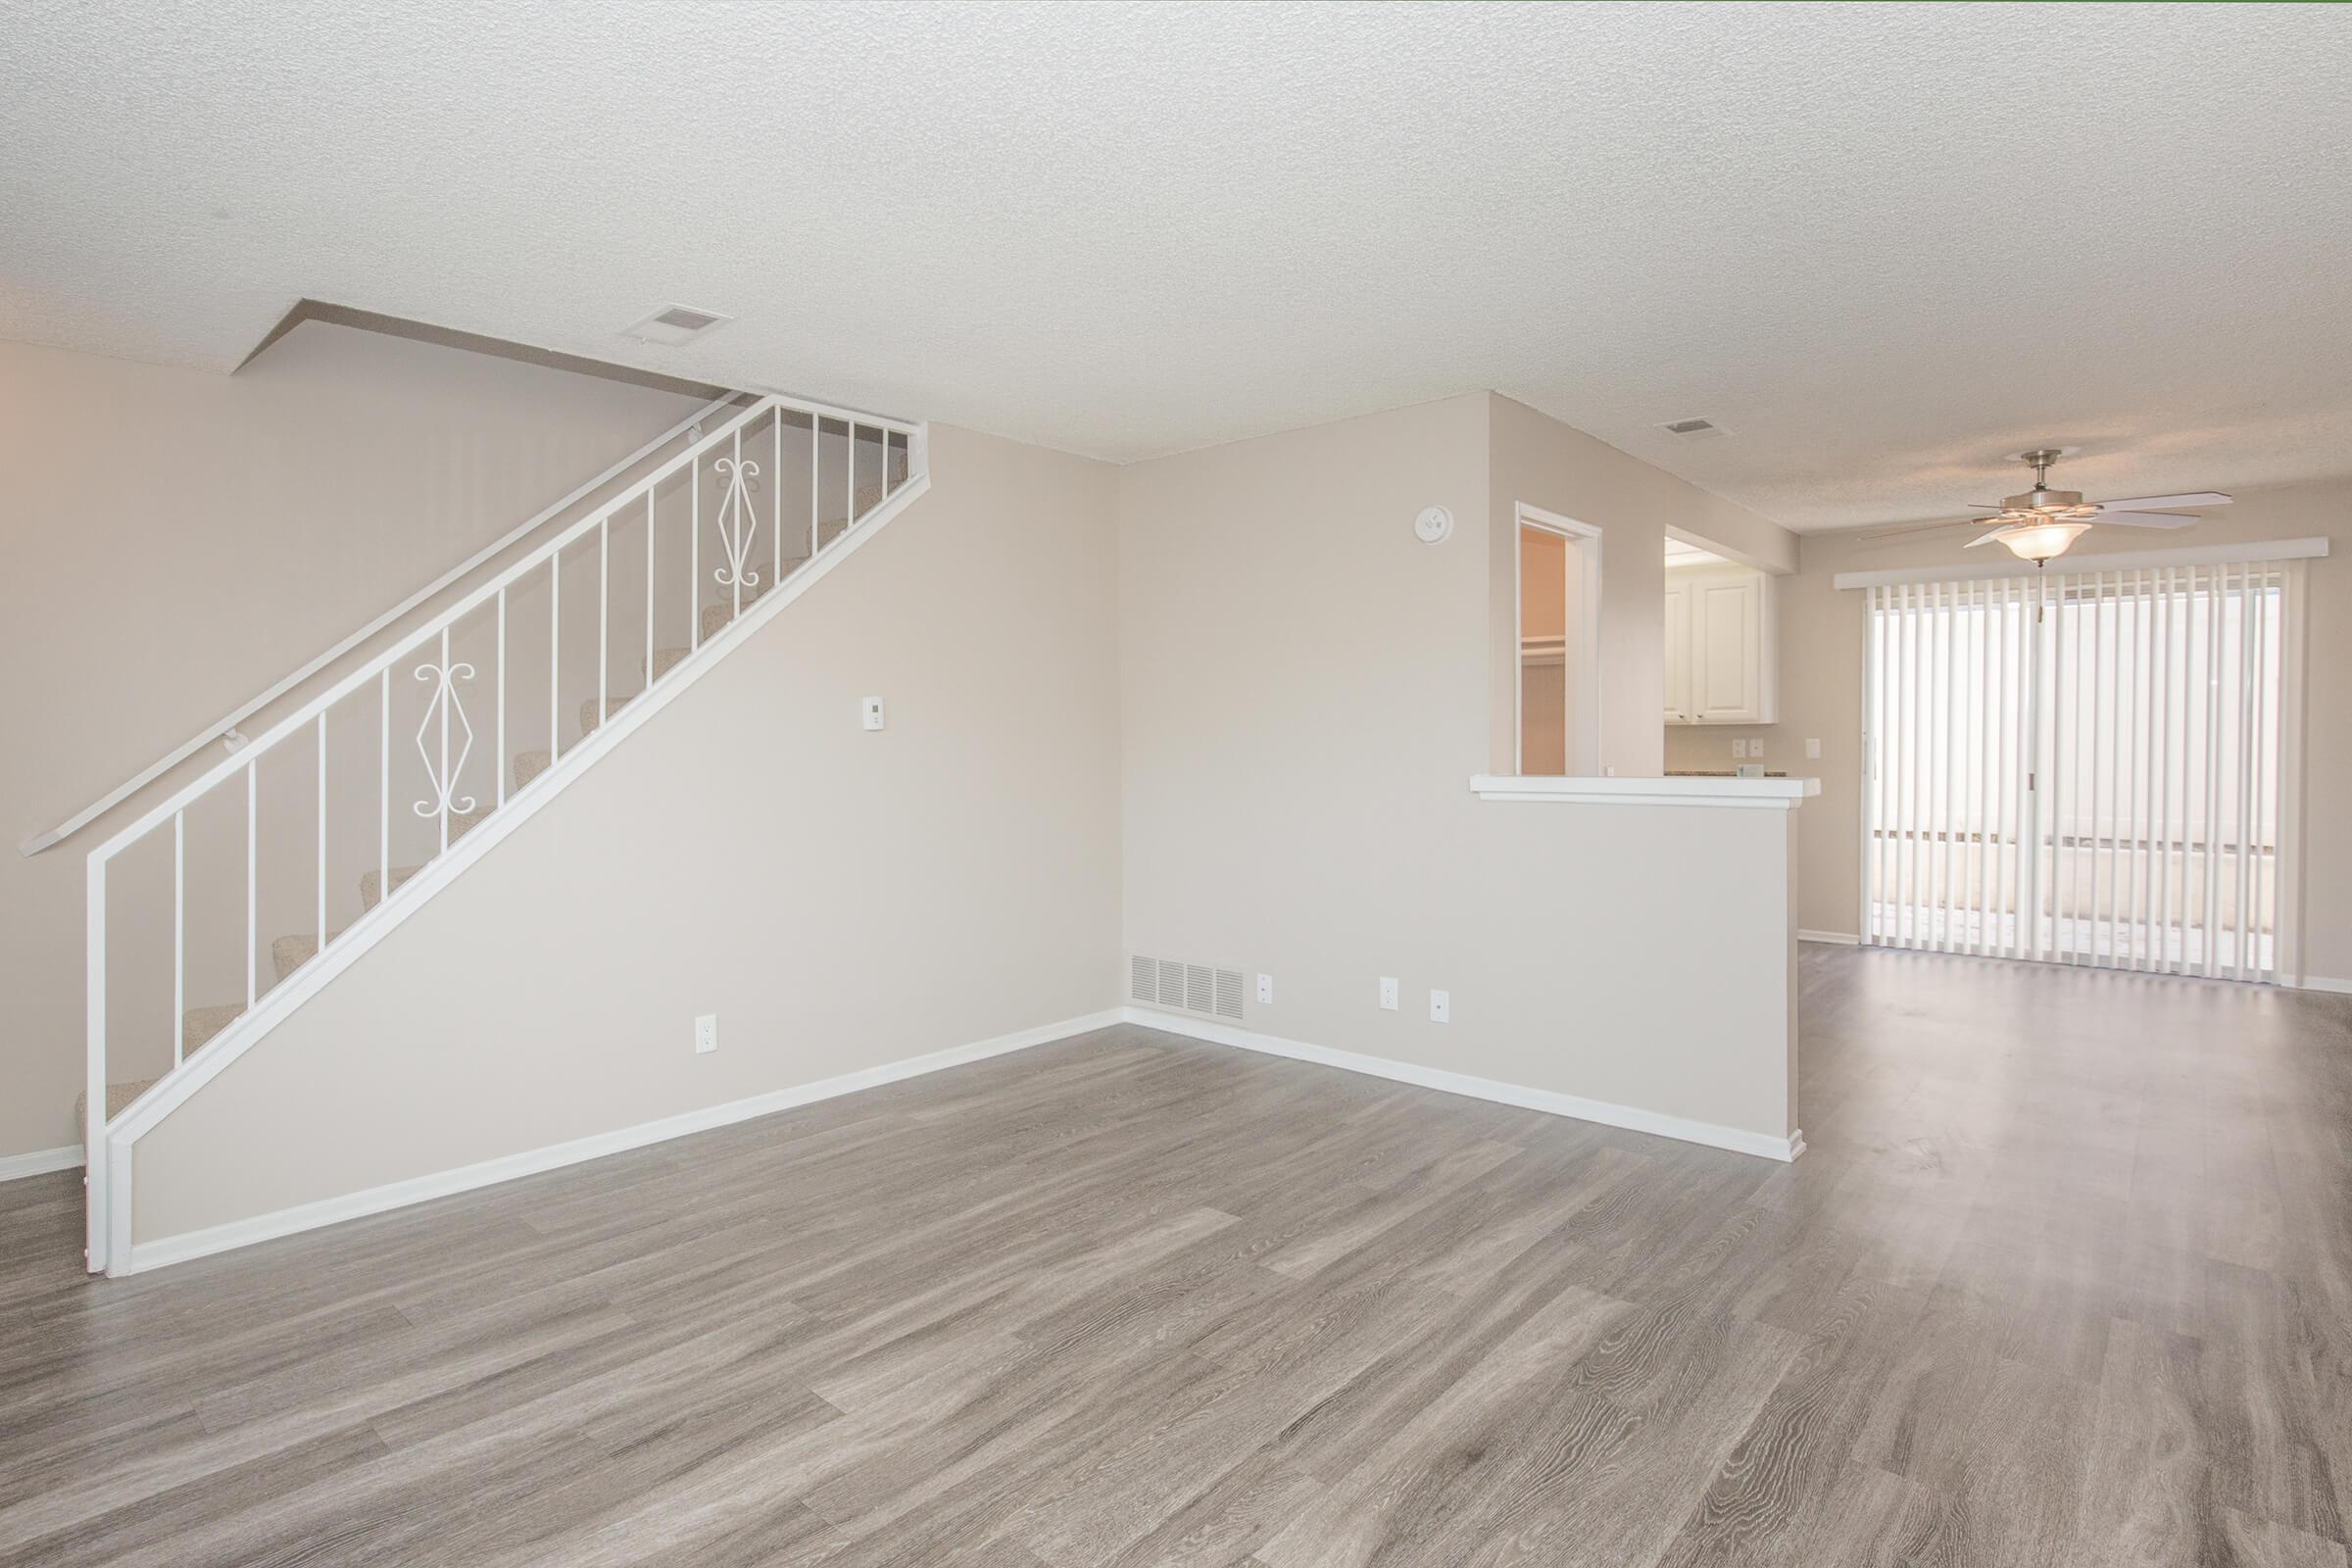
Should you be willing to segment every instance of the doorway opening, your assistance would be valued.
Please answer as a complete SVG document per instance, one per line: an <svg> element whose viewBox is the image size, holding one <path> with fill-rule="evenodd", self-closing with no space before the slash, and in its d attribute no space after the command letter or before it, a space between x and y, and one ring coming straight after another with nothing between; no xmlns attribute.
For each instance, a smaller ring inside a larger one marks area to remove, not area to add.
<svg viewBox="0 0 2352 1568"><path fill-rule="evenodd" d="M1599 529L1522 503L1517 506L1516 771L1523 776L1598 776L1600 714L1598 645L1602 541Z"/></svg>

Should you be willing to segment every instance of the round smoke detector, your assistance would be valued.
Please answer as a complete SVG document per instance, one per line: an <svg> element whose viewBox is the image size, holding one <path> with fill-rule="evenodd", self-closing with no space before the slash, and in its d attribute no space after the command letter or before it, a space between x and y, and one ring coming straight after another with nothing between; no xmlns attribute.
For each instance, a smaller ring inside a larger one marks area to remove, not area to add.
<svg viewBox="0 0 2352 1568"><path fill-rule="evenodd" d="M1454 519L1449 510L1443 506L1435 505L1423 509L1414 521L1414 532L1422 542L1433 544L1443 541L1451 534Z"/></svg>

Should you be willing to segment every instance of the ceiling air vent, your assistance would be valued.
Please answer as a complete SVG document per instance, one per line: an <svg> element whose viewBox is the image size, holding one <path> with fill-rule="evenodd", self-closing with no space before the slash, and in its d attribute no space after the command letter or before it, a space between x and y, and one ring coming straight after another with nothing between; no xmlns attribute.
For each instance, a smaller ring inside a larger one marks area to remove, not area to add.
<svg viewBox="0 0 2352 1568"><path fill-rule="evenodd" d="M1691 439L1709 438L1726 434L1723 429L1704 418L1690 418L1664 423L1659 427L1678 438Z"/></svg>
<svg viewBox="0 0 2352 1568"><path fill-rule="evenodd" d="M673 304L661 310L625 330L623 334L643 341L669 346L681 345L733 318L720 314Z"/></svg>
<svg viewBox="0 0 2352 1568"><path fill-rule="evenodd" d="M1131 954L1129 991L1130 1001L1152 1006L1237 1020L1244 1018L1244 977L1241 971Z"/></svg>

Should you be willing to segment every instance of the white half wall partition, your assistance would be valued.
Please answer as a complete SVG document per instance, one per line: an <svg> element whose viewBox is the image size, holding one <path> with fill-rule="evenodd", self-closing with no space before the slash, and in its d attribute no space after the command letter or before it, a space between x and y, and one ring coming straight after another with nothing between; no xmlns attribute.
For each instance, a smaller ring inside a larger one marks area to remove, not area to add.
<svg viewBox="0 0 2352 1568"><path fill-rule="evenodd" d="M1620 558L1658 573L1664 521L1709 522L1724 505L1516 405L1481 394L1130 466L1120 471L1123 909L1128 955L1240 975L1239 1016L1182 1008L1138 1007L1152 1024L1382 1076L1783 1159L1801 1149L1796 1108L1792 825L1810 781L1664 779L1658 766L1662 644L1648 599L1631 635L1603 626L1604 705L1644 715L1645 734L1601 752L1615 778L1467 780L1512 732L1516 504L1494 502L1495 487L1603 529L1613 575L1600 613L1613 614ZM1412 522L1430 505L1496 523L1425 543ZM1505 434L1523 456L1503 464L1493 453Z"/></svg>

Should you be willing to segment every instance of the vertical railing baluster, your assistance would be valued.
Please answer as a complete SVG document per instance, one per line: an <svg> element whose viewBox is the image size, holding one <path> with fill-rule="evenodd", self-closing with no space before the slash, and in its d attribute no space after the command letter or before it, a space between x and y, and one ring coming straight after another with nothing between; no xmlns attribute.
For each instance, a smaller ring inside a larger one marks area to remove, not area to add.
<svg viewBox="0 0 2352 1568"><path fill-rule="evenodd" d="M810 439L809 456L810 476L809 485L810 510L809 524L809 559L813 559L818 550L820 541L820 522L821 416L811 411L809 416Z"/></svg>
<svg viewBox="0 0 2352 1568"><path fill-rule="evenodd" d="M645 681L649 689L655 677L656 651L655 520L654 488L649 485L646 497L645 671Z"/></svg>
<svg viewBox="0 0 2352 1568"><path fill-rule="evenodd" d="M439 844L437 853L446 853L449 842L449 812L457 782L451 772L449 751L449 732L450 710L456 701L451 666L450 631L446 623L440 632L439 649L441 670L438 709L438 739L439 760L437 775L440 787L437 817Z"/></svg>
<svg viewBox="0 0 2352 1568"><path fill-rule="evenodd" d="M781 466L781 452L782 409L780 405L771 410L771 488L774 493L771 505L772 588L780 585L784 572L781 540L781 507L782 503Z"/></svg>
<svg viewBox="0 0 2352 1568"><path fill-rule="evenodd" d="M185 857L184 809L173 813L173 956L172 1023L172 1039L174 1067L184 1060L185 971L185 900L184 896Z"/></svg>
<svg viewBox="0 0 2352 1568"><path fill-rule="evenodd" d="M258 756L246 767L247 789L246 944L245 980L245 1006L249 1009L255 1004L258 958Z"/></svg>
<svg viewBox="0 0 2352 1568"><path fill-rule="evenodd" d="M598 522L600 539L598 646L599 663L597 690L597 717L600 728L607 718L609 685L610 562L609 514Z"/></svg>
<svg viewBox="0 0 2352 1568"><path fill-rule="evenodd" d="M549 687L550 707L550 769L560 755L560 625L561 553L560 548L550 555L551 584L550 667Z"/></svg>
<svg viewBox="0 0 2352 1568"><path fill-rule="evenodd" d="M317 829L318 862L316 918L318 955L322 955L327 942L326 907L327 817L327 711L322 708L318 718L318 816Z"/></svg>
<svg viewBox="0 0 2352 1568"><path fill-rule="evenodd" d="M496 649L497 668L495 698L495 744L493 750L494 807L505 803L510 762L507 742L506 675L508 671L507 617L507 590L503 585L496 595Z"/></svg>
<svg viewBox="0 0 2352 1568"><path fill-rule="evenodd" d="M391 672L388 664L379 675L379 781L378 898L379 904L389 893L389 835L390 678Z"/></svg>
<svg viewBox="0 0 2352 1568"><path fill-rule="evenodd" d="M85 1268L95 1270L107 1267L111 1213L105 1133L108 1118L106 895L106 860L94 855L85 863L85 1068L83 1133L85 1152Z"/></svg>
<svg viewBox="0 0 2352 1568"><path fill-rule="evenodd" d="M857 519L856 496L857 492L856 479L857 438L858 426L855 420L850 420L847 427L845 489L845 534Z"/></svg>
<svg viewBox="0 0 2352 1568"><path fill-rule="evenodd" d="M748 558L749 522L743 514L743 508L749 505L748 490L737 489L738 506L734 519L735 537L727 541L731 552L732 605L731 621L741 619L744 560ZM741 465L741 424L737 425L732 440L732 455L735 466L732 480L734 486L744 486ZM726 522L722 504L721 526ZM741 551L735 548L739 542L745 546Z"/></svg>
<svg viewBox="0 0 2352 1568"><path fill-rule="evenodd" d="M689 650L699 650L701 639L700 589L699 563L700 525L699 507L701 455L698 451L690 465L689 570L687 576L689 586L688 605L690 637Z"/></svg>

